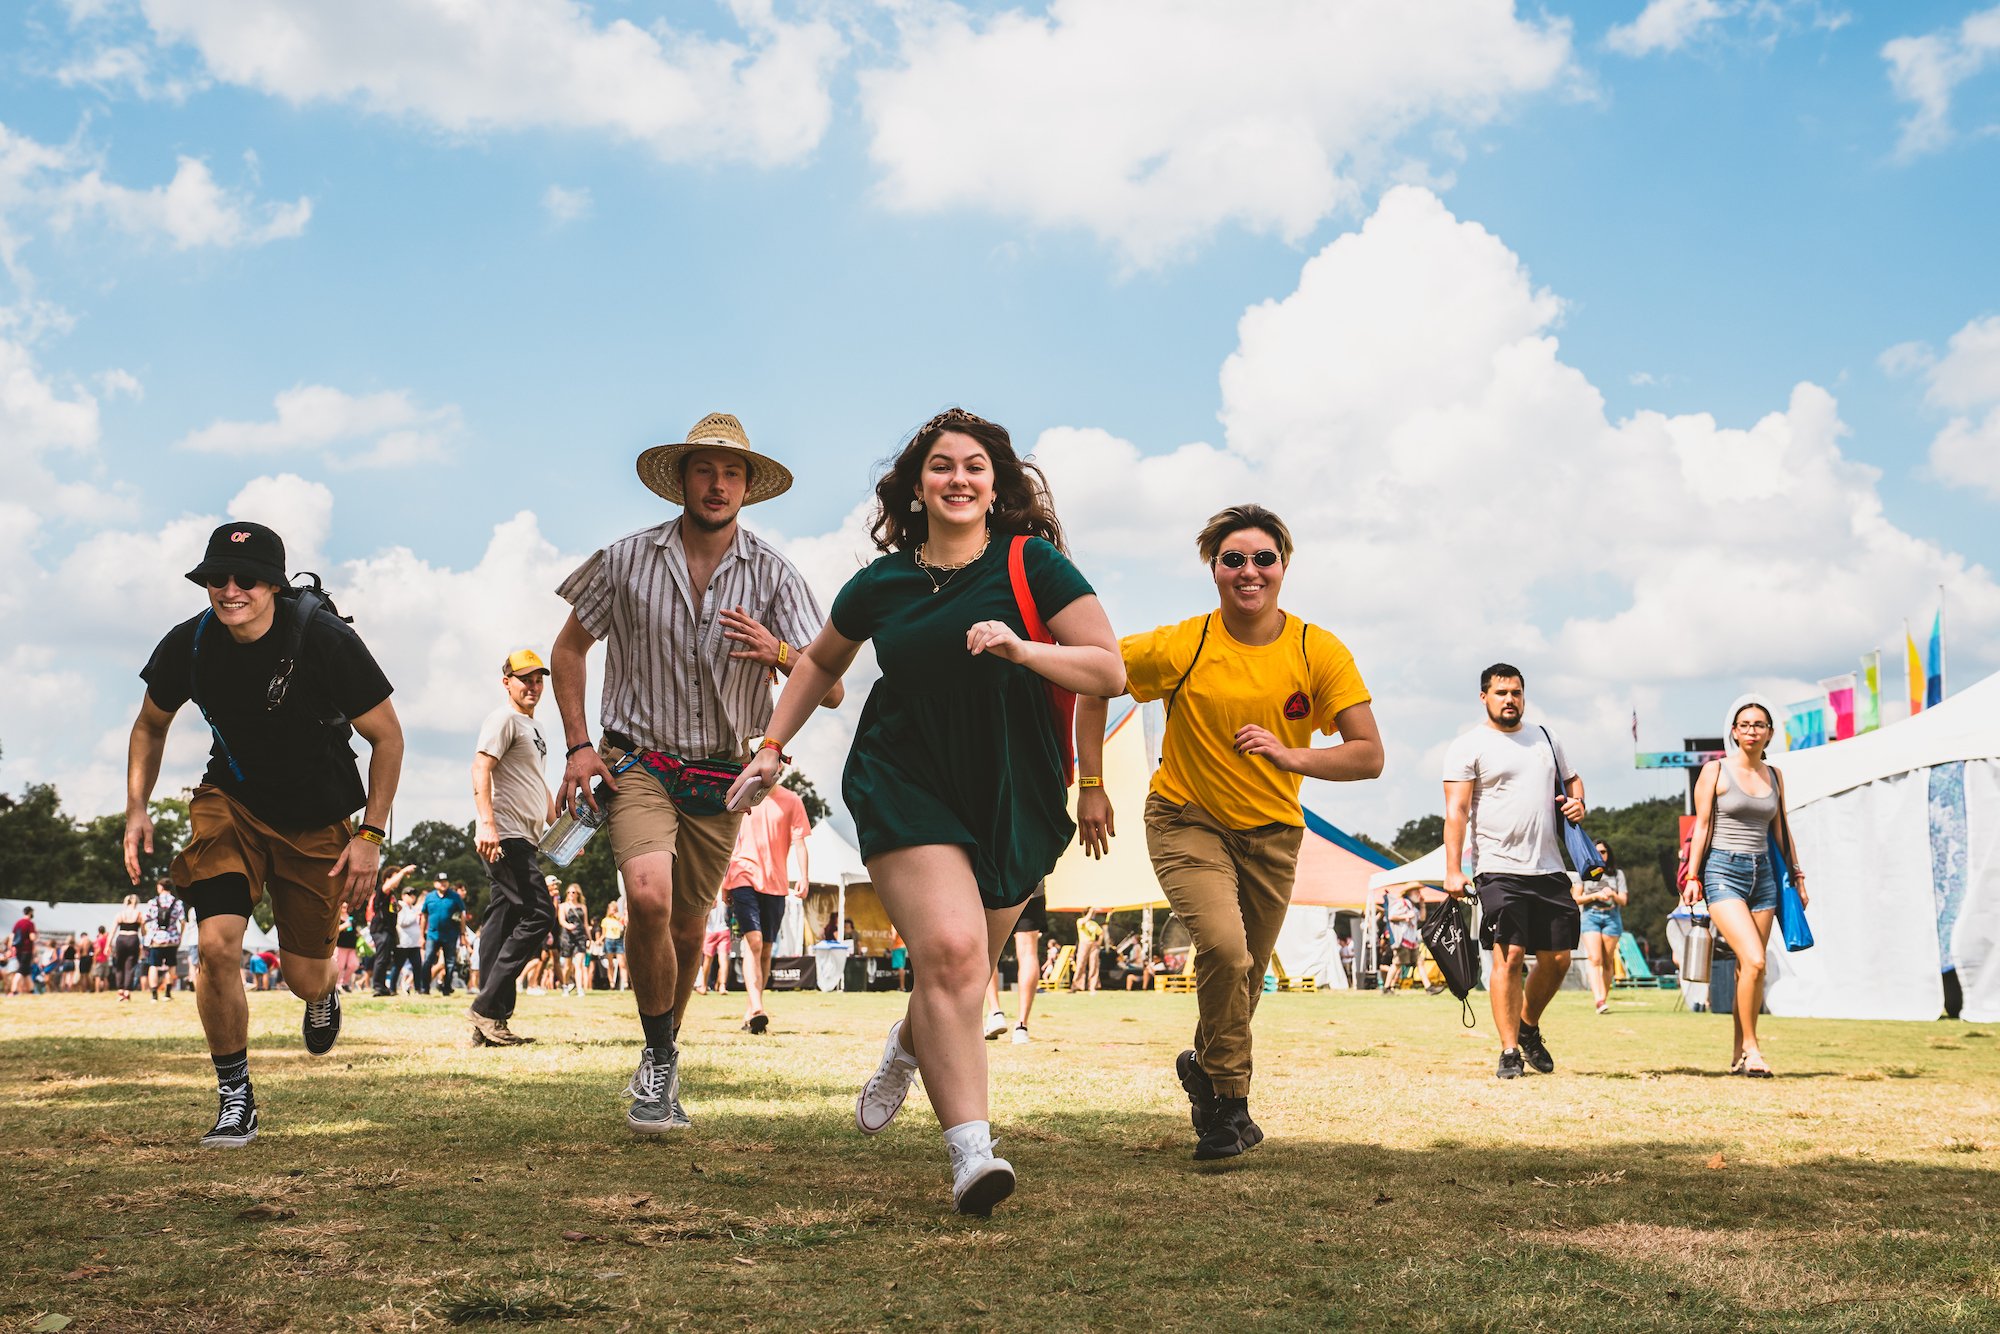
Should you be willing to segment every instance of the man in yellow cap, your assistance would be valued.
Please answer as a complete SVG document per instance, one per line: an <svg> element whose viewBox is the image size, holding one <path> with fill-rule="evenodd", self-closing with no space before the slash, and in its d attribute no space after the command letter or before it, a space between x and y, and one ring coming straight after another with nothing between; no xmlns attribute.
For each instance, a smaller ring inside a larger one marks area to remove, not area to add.
<svg viewBox="0 0 2000 1334"><path fill-rule="evenodd" d="M513 1046L533 1040L514 1033L508 1025L517 999L517 980L526 965L539 957L557 923L535 859L535 846L557 811L543 771L548 745L534 716L550 672L532 648L511 653L503 662L502 681L508 701L493 710L482 725L472 766L476 848L488 865L490 895L478 942L482 984L470 1007L471 1041L474 1046Z"/></svg>
<svg viewBox="0 0 2000 1334"><path fill-rule="evenodd" d="M721 889L742 817L720 799L773 716L772 683L792 670L825 618L802 575L774 546L738 524L740 508L782 494L793 480L785 466L753 449L735 416L715 412L698 422L683 442L647 449L636 462L643 484L683 509L679 517L620 539L592 554L556 590L573 608L551 652L554 688L566 738L562 802L597 804L596 783L609 795L608 833L627 895L626 959L645 1042L629 1094L628 1126L639 1133L659 1133L690 1123L679 1099L676 1031L696 978L707 914ZM601 745L593 745L585 716L586 652L598 640L605 641ZM842 696L837 684L822 703L833 708Z"/></svg>

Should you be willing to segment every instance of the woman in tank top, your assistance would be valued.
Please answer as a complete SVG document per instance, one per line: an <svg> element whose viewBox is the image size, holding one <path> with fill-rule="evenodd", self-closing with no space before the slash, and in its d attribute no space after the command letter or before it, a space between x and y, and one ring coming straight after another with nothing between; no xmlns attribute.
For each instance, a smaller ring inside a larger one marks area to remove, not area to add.
<svg viewBox="0 0 2000 1334"><path fill-rule="evenodd" d="M136 894L126 894L116 923L112 944L112 963L121 1002L130 1000L132 989L136 986L141 954L143 911Z"/></svg>
<svg viewBox="0 0 2000 1334"><path fill-rule="evenodd" d="M1681 900L1688 905L1704 897L1715 926L1737 959L1731 1073L1767 1079L1773 1072L1759 1050L1756 1027L1763 1000L1767 945L1778 906L1779 892L1768 842L1775 822L1802 901L1806 898L1805 878L1782 820L1783 790L1781 776L1763 758L1773 733L1773 713L1761 700L1745 697L1731 710L1727 758L1706 764L1697 781L1691 846L1696 850Z"/></svg>

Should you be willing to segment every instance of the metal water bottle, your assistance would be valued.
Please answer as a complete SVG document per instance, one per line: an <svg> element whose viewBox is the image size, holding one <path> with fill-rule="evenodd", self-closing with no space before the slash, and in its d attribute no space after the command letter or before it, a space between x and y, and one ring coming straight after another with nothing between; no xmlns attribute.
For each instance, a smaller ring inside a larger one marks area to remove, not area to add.
<svg viewBox="0 0 2000 1334"><path fill-rule="evenodd" d="M601 804L609 794L601 781L596 790L601 805L595 808L580 798L572 809L566 810L544 834L537 845L541 854L557 866L569 866L609 817Z"/></svg>
<svg viewBox="0 0 2000 1334"><path fill-rule="evenodd" d="M1705 983L1709 982L1714 942L1714 937L1709 918L1704 915L1694 917L1683 947L1683 956L1680 974L1682 980L1691 983Z"/></svg>

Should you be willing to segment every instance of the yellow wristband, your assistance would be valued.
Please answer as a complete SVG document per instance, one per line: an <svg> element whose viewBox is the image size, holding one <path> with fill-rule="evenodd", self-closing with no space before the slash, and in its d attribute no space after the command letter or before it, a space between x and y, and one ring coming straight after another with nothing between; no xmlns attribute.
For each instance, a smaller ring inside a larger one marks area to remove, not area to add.
<svg viewBox="0 0 2000 1334"><path fill-rule="evenodd" d="M785 666L788 662L790 650L788 643L781 640L778 647L777 658L777 662L780 667Z"/></svg>
<svg viewBox="0 0 2000 1334"><path fill-rule="evenodd" d="M384 842L383 835L370 828L364 827L357 830L354 837L381 846Z"/></svg>
<svg viewBox="0 0 2000 1334"><path fill-rule="evenodd" d="M1079 788L1102 788L1103 780L1101 776L1080 776L1077 781Z"/></svg>

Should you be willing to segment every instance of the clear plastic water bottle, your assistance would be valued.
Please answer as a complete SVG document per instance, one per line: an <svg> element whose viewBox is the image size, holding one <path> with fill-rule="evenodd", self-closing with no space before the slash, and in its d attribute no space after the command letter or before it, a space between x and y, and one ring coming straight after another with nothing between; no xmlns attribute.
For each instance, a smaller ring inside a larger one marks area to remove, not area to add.
<svg viewBox="0 0 2000 1334"><path fill-rule="evenodd" d="M609 795L608 789L600 782L596 790L599 801L597 808L579 799L573 808L564 812L544 834L537 845L541 854L557 866L569 866L609 817L602 804Z"/></svg>

